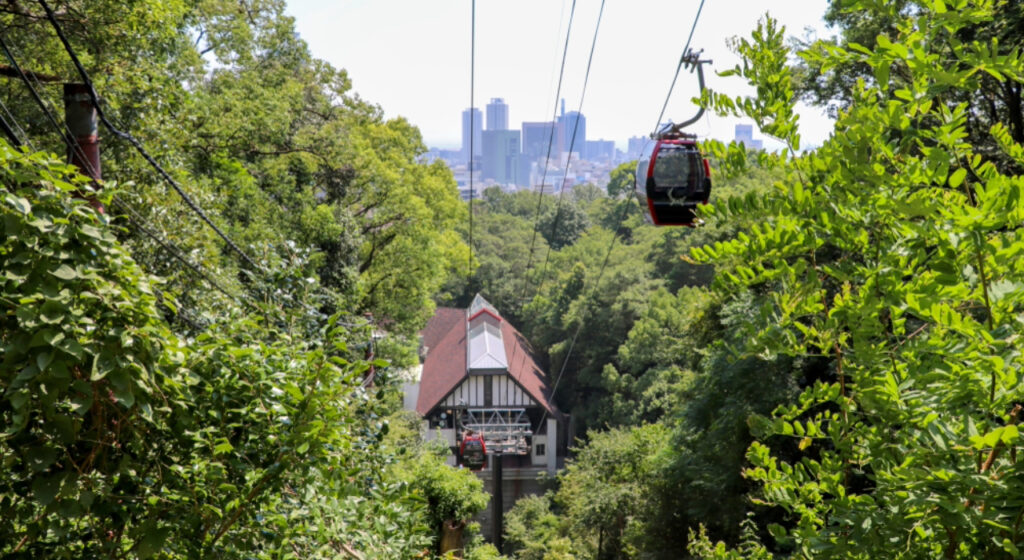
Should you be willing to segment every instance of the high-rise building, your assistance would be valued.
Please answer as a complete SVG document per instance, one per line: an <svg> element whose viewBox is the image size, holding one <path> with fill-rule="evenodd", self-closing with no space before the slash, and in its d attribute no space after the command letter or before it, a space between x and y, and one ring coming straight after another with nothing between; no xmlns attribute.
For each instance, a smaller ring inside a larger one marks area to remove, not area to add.
<svg viewBox="0 0 1024 560"><path fill-rule="evenodd" d="M547 158L549 141L552 149L550 155L552 161L559 161L564 143L563 130L554 122L522 122L522 153L525 159L533 161L539 158Z"/></svg>
<svg viewBox="0 0 1024 560"><path fill-rule="evenodd" d="M486 105L487 117L486 130L508 130L509 115L508 106L502 98L492 98L490 103Z"/></svg>
<svg viewBox="0 0 1024 560"><path fill-rule="evenodd" d="M627 148L627 153L626 157L630 159L638 159L647 142L651 141L648 137L638 136L636 137L632 137L628 139Z"/></svg>
<svg viewBox="0 0 1024 560"><path fill-rule="evenodd" d="M526 181L520 180L520 132L516 130L484 130L483 135L482 174L484 179L491 179L502 185L521 185Z"/></svg>
<svg viewBox="0 0 1024 560"><path fill-rule="evenodd" d="M735 141L744 144L749 149L758 150L762 149L763 144L762 140L753 140L753 127L749 124L737 124L735 127Z"/></svg>
<svg viewBox="0 0 1024 560"><path fill-rule="evenodd" d="M482 154L482 138L481 134L483 125L482 113L479 109L473 108L464 110L462 114L462 154L465 162L469 162L470 138L470 130L473 130L472 142L474 155L478 157Z"/></svg>
<svg viewBox="0 0 1024 560"><path fill-rule="evenodd" d="M611 162L615 157L615 146L614 141L598 140L588 140L586 143L585 159L592 161Z"/></svg>
<svg viewBox="0 0 1024 560"><path fill-rule="evenodd" d="M522 151L520 161L520 179L523 184L529 185L529 180L533 166L536 162L541 170L546 163L560 161L563 143L562 128L553 121L546 122L522 122Z"/></svg>
<svg viewBox="0 0 1024 560"><path fill-rule="evenodd" d="M565 140L563 145L566 151L573 151L581 153L585 153L586 139L586 118L580 113L576 111L572 111L563 114L559 118L559 123L563 128ZM574 135L574 127L575 129L575 138Z"/></svg>

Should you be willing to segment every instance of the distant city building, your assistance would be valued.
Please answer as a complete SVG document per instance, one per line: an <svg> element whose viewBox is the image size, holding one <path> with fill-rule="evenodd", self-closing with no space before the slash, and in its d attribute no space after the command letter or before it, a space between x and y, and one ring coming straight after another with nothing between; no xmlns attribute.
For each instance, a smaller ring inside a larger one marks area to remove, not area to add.
<svg viewBox="0 0 1024 560"><path fill-rule="evenodd" d="M490 131L501 131L508 130L509 114L508 106L502 98L492 98L490 103L486 105L487 117L486 129Z"/></svg>
<svg viewBox="0 0 1024 560"><path fill-rule="evenodd" d="M748 149L761 150L763 145L762 140L753 140L753 129L752 125L746 124L737 124L735 127L735 141L739 143L743 143Z"/></svg>
<svg viewBox="0 0 1024 560"><path fill-rule="evenodd" d="M483 149L481 170L484 179L492 179L497 183L503 185L522 185L526 181L520 179L520 130L484 130L483 135Z"/></svg>
<svg viewBox="0 0 1024 560"><path fill-rule="evenodd" d="M596 140L594 141L586 141L585 147L584 158L590 161L600 161L609 162L615 159L616 151L614 141L608 140Z"/></svg>
<svg viewBox="0 0 1024 560"><path fill-rule="evenodd" d="M532 182L528 180L535 163L543 172L543 166L549 162L558 162L561 157L562 147L564 143L561 127L557 126L555 122L522 122L522 146L520 179L530 186L534 186Z"/></svg>
<svg viewBox="0 0 1024 560"><path fill-rule="evenodd" d="M470 130L473 129L472 142L474 155L478 157L482 154L482 133L483 121L482 112L478 109L474 108L464 110L462 114L462 153L463 161L468 162L470 159L469 155L470 145Z"/></svg>
<svg viewBox="0 0 1024 560"><path fill-rule="evenodd" d="M577 152L581 154L585 153L586 137L586 117L577 111L571 111L563 114L559 118L559 123L563 128L565 138L564 149L567 151Z"/></svg>
<svg viewBox="0 0 1024 560"><path fill-rule="evenodd" d="M638 159L646 143L651 140L647 137L639 136L628 138L626 157L631 160L634 159Z"/></svg>

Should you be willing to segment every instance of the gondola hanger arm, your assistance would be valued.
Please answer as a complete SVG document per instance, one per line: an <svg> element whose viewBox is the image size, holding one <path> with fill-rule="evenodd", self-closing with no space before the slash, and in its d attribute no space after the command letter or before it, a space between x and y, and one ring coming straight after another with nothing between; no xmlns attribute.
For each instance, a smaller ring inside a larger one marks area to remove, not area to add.
<svg viewBox="0 0 1024 560"><path fill-rule="evenodd" d="M699 88L702 96L705 90L705 83L703 71L703 65L713 63L710 59L700 59L703 49L696 51L690 49L681 57L680 64L691 68L691 71L696 70L698 78ZM704 107L700 107L697 113L691 118L678 124L668 123L658 131L650 136L654 139L659 139L675 137L692 136L682 132L683 129L698 121L703 115L705 110Z"/></svg>

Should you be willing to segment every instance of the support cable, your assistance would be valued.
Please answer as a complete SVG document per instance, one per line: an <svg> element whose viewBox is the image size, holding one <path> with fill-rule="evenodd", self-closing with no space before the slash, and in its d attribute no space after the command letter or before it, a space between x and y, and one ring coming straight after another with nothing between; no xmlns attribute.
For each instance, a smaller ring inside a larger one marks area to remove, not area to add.
<svg viewBox="0 0 1024 560"><path fill-rule="evenodd" d="M474 200L475 196L473 180L474 170L474 161L475 113L475 12L476 0L471 0L471 51L470 74L470 105L469 158L469 242L468 277L473 276L473 226Z"/></svg>
<svg viewBox="0 0 1024 560"><path fill-rule="evenodd" d="M27 74L18 63L5 40L3 34L0 32L0 46L11 63L12 66L22 81L26 84L33 99L44 111L48 120L61 137L64 143L70 145L74 144L64 131L63 133L63 128L48 109L46 103L42 98L37 90L33 85Z"/></svg>
<svg viewBox="0 0 1024 560"><path fill-rule="evenodd" d="M570 142L569 149L562 181L562 187L559 191L558 201L552 225L552 239L556 233L561 214L565 191L564 187L570 168L572 154L575 143L588 82L597 40L604 9L605 1L602 0L593 37L584 79L580 100L574 121L573 131ZM546 280L548 264L552 250L550 245L546 254L539 285L537 291L541 291Z"/></svg>
<svg viewBox="0 0 1024 560"><path fill-rule="evenodd" d="M530 246L527 265L523 273L523 283L519 298L520 302L525 301L525 295L530 283L528 277L532 264L536 240L540 225L540 215L544 193L544 186L554 141L558 109L569 43L576 5L576 0L573 0L570 10L558 79L554 100L554 104L544 167L540 184L537 190L538 197ZM516 344L513 348L513 352L510 365L514 363L517 356L520 344ZM520 382L521 372L516 377L516 381ZM564 2L563 4L563 16L564 14Z"/></svg>
<svg viewBox="0 0 1024 560"><path fill-rule="evenodd" d="M622 208L617 221L618 225L614 231L603 261L591 292L589 299L593 300L597 293L600 286L600 282L606 270L619 231L627 213L632 198L628 197L622 201ZM586 319L587 299L584 299L579 322L572 338L561 367L550 392L550 399L554 401L559 384L565 372L576 343ZM543 425L548 413L546 408L538 425Z"/></svg>
<svg viewBox="0 0 1024 560"><path fill-rule="evenodd" d="M705 0L701 0L688 37L684 47L667 95L654 129L655 134L659 129L672 93L678 78L680 71L686 60L692 38L703 8Z"/></svg>
<svg viewBox="0 0 1024 560"><path fill-rule="evenodd" d="M260 311L257 307L246 299L230 292L199 265L188 260L174 244L164 239L158 234L145 226L145 220L130 207L116 200L113 204L114 208L127 212L130 224L166 250L171 256L209 284L213 288L240 305L247 307L254 311Z"/></svg>
<svg viewBox="0 0 1024 560"><path fill-rule="evenodd" d="M139 141L130 134L122 131L112 125L100 105L98 95L89 76L72 48L52 10L45 0L38 1L47 13L47 18L55 30L66 51L74 64L80 76L87 87L92 104L96 108L99 119L110 132L123 139L128 141L136 150L180 196L193 211L225 241L231 250L240 256L248 265L257 270L263 271L262 267L251 258L225 233L218 226L214 224L210 217L202 210L170 175L144 148Z"/></svg>
<svg viewBox="0 0 1024 560"><path fill-rule="evenodd" d="M8 123L2 114L0 114L0 128L9 139L14 147L20 147L22 144L15 132ZM6 108L0 101L0 106L3 106L6 113Z"/></svg>
<svg viewBox="0 0 1024 560"><path fill-rule="evenodd" d="M550 130L545 163L540 184L538 188L538 198L534 221L534 226L530 246L527 265L524 271L523 282L523 288L520 294L520 301L524 300L526 291L528 285L527 276L532 266L535 245L540 225L540 214L542 206L546 178L555 136L557 115L569 43L576 5L576 0L573 0L570 11L558 80L555 96L551 130Z"/></svg>
<svg viewBox="0 0 1024 560"><path fill-rule="evenodd" d="M174 244L162 238L157 234L145 226L145 220L129 206L122 202L114 201L112 205L128 214L128 219L134 227L165 249L172 257L180 262L214 288L240 305L247 305L251 308L258 311L252 303L241 299L236 295L232 294L208 273L198 265L190 262ZM56 131L63 139L68 148L76 153L82 163L88 167L91 174L95 176L95 170L91 168L91 163L77 143L71 140L71 135L66 125L62 126L55 117L52 109L39 94L32 82L41 85L32 73L21 71L20 66L9 47L0 35L0 45L23 81L32 93L36 102Z"/></svg>

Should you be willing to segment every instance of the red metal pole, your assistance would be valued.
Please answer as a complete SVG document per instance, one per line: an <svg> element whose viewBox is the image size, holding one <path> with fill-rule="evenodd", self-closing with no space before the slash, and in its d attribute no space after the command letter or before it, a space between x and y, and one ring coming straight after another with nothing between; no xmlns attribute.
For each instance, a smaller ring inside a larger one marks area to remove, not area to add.
<svg viewBox="0 0 1024 560"><path fill-rule="evenodd" d="M70 133L71 138L74 142L74 146L69 148L69 160L74 165L85 175L91 178L96 186L102 178L99 153L99 146L97 112L91 101L88 85L79 83L64 83L63 88L63 96L65 108L65 121ZM104 207L92 197L88 197L91 205L100 213L104 213Z"/></svg>

